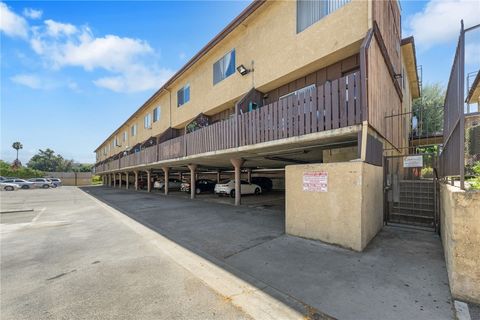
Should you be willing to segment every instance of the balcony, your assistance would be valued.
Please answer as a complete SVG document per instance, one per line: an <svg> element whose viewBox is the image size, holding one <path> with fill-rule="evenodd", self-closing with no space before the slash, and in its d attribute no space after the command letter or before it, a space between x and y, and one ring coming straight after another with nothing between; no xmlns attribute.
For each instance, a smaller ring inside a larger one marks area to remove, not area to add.
<svg viewBox="0 0 480 320"><path fill-rule="evenodd" d="M98 163L95 167L95 172L99 173L137 167L159 163L168 160L181 160L186 157L197 156L211 152L255 145L261 143L301 136L361 124L363 111L361 105L361 99L362 91L359 71L326 83L296 96L292 95L247 113L238 114L227 120L221 121L187 134L166 141L119 158Z"/></svg>

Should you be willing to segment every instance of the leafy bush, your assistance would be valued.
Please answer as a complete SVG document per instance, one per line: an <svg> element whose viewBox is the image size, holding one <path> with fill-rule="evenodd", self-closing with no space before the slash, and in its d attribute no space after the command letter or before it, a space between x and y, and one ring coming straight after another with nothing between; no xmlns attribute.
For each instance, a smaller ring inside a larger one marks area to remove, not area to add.
<svg viewBox="0 0 480 320"><path fill-rule="evenodd" d="M0 160L0 176L9 177L15 177L19 178L26 179L37 177L43 177L44 173L41 171L33 169L26 167L20 167L16 169L12 169L12 168L11 164L2 160Z"/></svg>
<svg viewBox="0 0 480 320"><path fill-rule="evenodd" d="M92 178L92 184L96 185L97 184L102 184L102 180L101 176L97 175L93 175Z"/></svg>
<svg viewBox="0 0 480 320"><path fill-rule="evenodd" d="M433 168L431 167L425 167L421 169L421 176L424 178L433 178Z"/></svg>

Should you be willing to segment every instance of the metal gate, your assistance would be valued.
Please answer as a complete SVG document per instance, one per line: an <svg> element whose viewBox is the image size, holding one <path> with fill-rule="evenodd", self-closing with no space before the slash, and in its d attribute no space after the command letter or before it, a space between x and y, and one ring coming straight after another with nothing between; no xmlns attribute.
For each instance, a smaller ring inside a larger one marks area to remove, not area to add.
<svg viewBox="0 0 480 320"><path fill-rule="evenodd" d="M384 219L386 224L402 224L427 228L438 231L439 219L438 185L437 174L437 154L433 153L426 153L422 154L417 154L397 156L384 156Z"/></svg>

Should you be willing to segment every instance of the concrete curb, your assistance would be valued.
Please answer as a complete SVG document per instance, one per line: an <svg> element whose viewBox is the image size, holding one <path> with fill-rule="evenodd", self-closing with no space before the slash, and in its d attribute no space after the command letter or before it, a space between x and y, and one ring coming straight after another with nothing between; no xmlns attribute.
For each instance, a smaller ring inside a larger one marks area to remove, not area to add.
<svg viewBox="0 0 480 320"><path fill-rule="evenodd" d="M468 305L464 302L463 302L456 300L454 302L455 315L455 319L460 320L471 320L469 309Z"/></svg>
<svg viewBox="0 0 480 320"><path fill-rule="evenodd" d="M270 319L274 320L281 319L308 319L312 314L315 319L334 319L311 310L308 306L304 306L306 310L307 316L286 305L272 296L280 296L288 300L288 296L260 281L254 279L255 286L239 278L218 265L226 265L220 261L217 264L197 255L158 233L152 230L84 191L80 189L83 193L89 197L131 229L148 241L214 290L255 319ZM253 277L246 275L246 279ZM291 303L298 304L298 300Z"/></svg>

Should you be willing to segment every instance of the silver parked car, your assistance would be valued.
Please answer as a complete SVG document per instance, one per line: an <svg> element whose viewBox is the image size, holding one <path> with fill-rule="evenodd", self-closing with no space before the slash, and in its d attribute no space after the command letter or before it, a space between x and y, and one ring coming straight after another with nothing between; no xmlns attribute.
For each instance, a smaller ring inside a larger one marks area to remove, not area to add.
<svg viewBox="0 0 480 320"><path fill-rule="evenodd" d="M55 187L61 186L62 184L62 183L61 179L57 178L48 178Z"/></svg>
<svg viewBox="0 0 480 320"><path fill-rule="evenodd" d="M0 190L3 191L15 191L19 189L19 186L17 184L11 183L4 183L3 181L1 182L0 183Z"/></svg>
<svg viewBox="0 0 480 320"><path fill-rule="evenodd" d="M12 183L17 185L22 189L28 189L35 188L35 186L33 182L22 179L6 179L1 182L6 183Z"/></svg>
<svg viewBox="0 0 480 320"><path fill-rule="evenodd" d="M35 187L39 188L43 188L47 189L48 188L53 187L53 186L52 182L45 178L33 178L28 180L28 181L33 182Z"/></svg>

